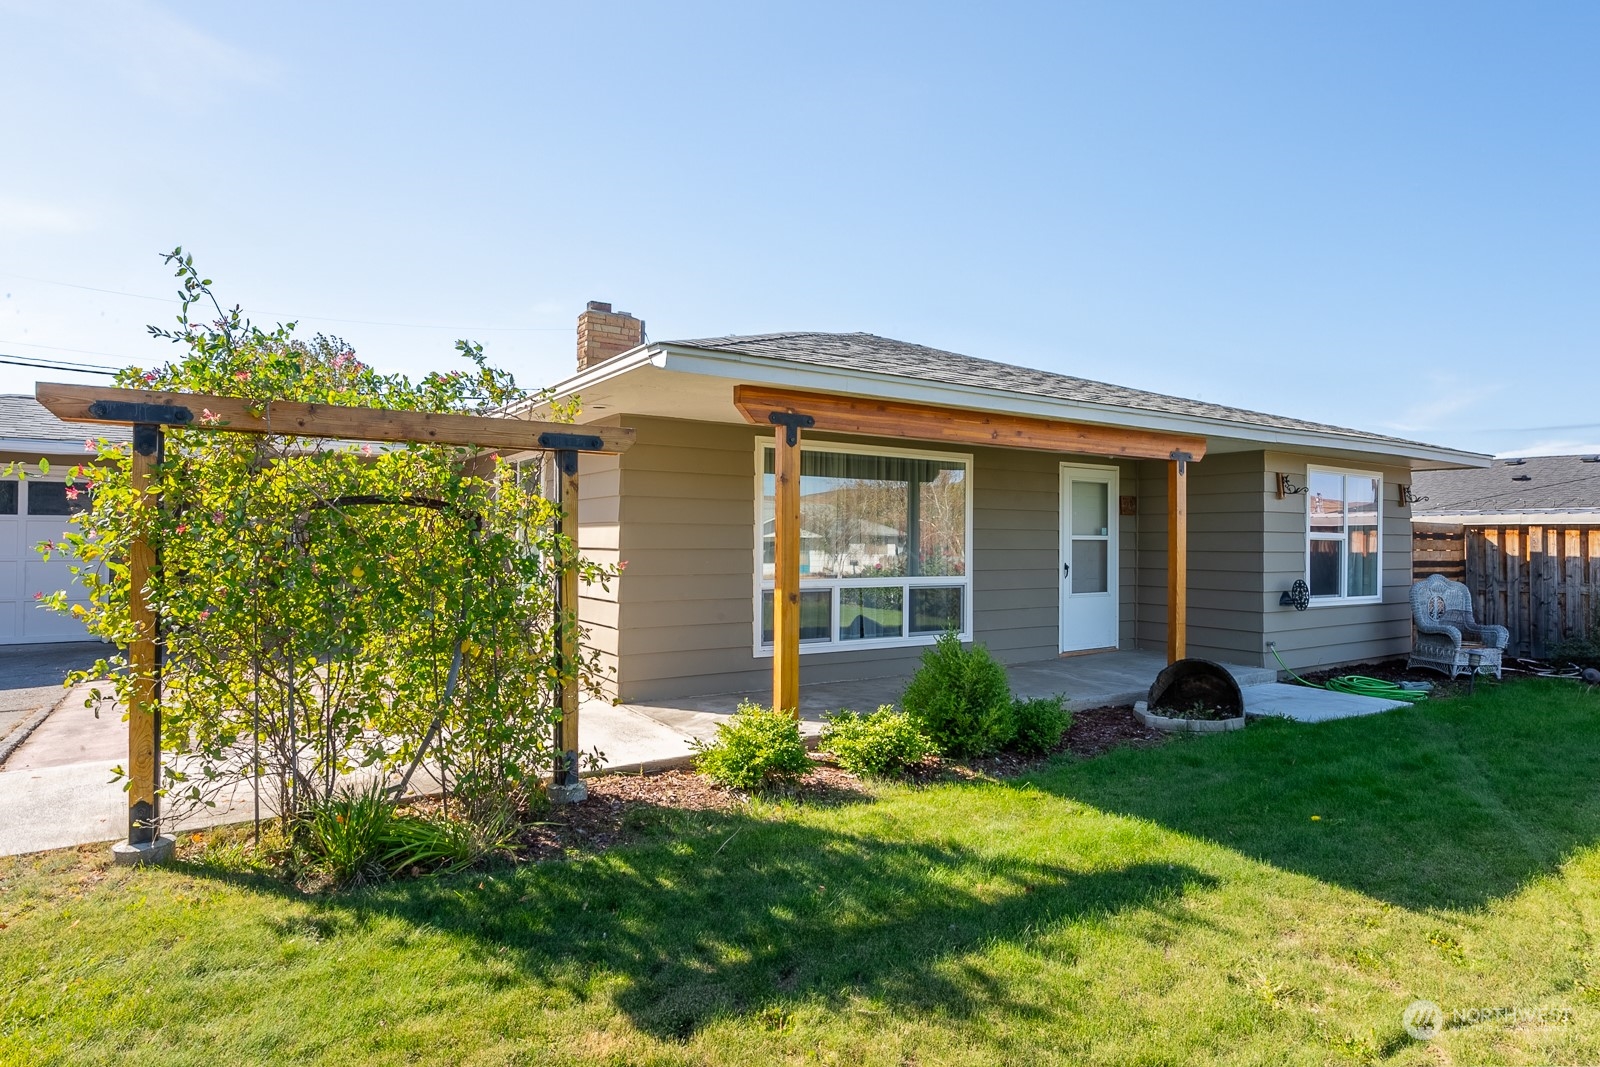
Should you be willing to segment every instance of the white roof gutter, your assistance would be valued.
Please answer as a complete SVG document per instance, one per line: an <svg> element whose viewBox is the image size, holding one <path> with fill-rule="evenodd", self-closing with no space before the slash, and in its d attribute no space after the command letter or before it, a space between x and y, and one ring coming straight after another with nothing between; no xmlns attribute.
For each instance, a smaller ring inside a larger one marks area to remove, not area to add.
<svg viewBox="0 0 1600 1067"><path fill-rule="evenodd" d="M1490 512L1412 513L1412 522L1470 526L1485 526L1506 525L1579 526L1600 525L1600 508L1567 511L1505 510Z"/></svg>
<svg viewBox="0 0 1600 1067"><path fill-rule="evenodd" d="M1384 456L1396 456L1453 466L1489 467L1493 456L1422 444L1409 444L1294 430L1083 401L1073 401L999 389L915 379L860 370L834 368L742 353L653 343L627 352L554 385L555 396L570 396L647 364L674 372L827 392L833 391L962 408L978 407L1049 419L1071 418L1095 423L1173 433L1233 438L1290 448L1330 448Z"/></svg>

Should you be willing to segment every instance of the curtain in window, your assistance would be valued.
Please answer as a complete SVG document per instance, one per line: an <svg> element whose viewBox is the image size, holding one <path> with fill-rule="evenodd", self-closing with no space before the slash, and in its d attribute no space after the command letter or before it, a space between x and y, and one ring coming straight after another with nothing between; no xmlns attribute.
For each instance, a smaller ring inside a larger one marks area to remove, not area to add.
<svg viewBox="0 0 1600 1067"><path fill-rule="evenodd" d="M959 461L802 450L801 465L801 577L823 579L886 577L961 576L966 571L966 470ZM774 577L774 458L771 450L764 450L762 522L764 578Z"/></svg>

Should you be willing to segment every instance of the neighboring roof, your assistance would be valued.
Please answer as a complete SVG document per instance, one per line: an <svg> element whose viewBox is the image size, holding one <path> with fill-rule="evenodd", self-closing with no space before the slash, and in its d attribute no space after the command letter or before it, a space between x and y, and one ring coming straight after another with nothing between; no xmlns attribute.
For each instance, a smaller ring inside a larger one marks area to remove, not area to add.
<svg viewBox="0 0 1600 1067"><path fill-rule="evenodd" d="M1412 508L1414 521L1463 521L1496 519L1513 522L1528 520L1550 521L1565 518L1590 522L1600 521L1600 456L1562 455L1497 460L1485 469L1421 471L1414 474L1413 492L1428 499Z"/></svg>
<svg viewBox="0 0 1600 1067"><path fill-rule="evenodd" d="M41 405L33 396L24 394L0 394L0 448L9 451L33 451L69 453L82 452L85 439L102 437L117 441L129 439L128 428L120 425L97 427L66 422L58 418Z"/></svg>
<svg viewBox="0 0 1600 1067"><path fill-rule="evenodd" d="M864 333L791 332L706 338L669 342L665 345L771 358L835 369L859 370L956 385L1009 391L1057 399L1312 433L1367 442L1427 447L1424 443L1362 431L1139 390L1046 371L992 361Z"/></svg>

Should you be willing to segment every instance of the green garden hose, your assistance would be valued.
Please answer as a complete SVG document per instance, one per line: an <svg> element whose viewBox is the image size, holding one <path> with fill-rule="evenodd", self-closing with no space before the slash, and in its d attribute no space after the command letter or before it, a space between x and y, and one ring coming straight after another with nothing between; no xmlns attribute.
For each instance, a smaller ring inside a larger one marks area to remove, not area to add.
<svg viewBox="0 0 1600 1067"><path fill-rule="evenodd" d="M1296 681L1305 686L1353 695L1413 703L1428 699L1428 689L1412 688L1396 683L1361 675L1349 675L1336 677L1321 685L1306 680L1298 675L1283 662L1276 649L1272 648L1273 655L1282 669Z"/></svg>

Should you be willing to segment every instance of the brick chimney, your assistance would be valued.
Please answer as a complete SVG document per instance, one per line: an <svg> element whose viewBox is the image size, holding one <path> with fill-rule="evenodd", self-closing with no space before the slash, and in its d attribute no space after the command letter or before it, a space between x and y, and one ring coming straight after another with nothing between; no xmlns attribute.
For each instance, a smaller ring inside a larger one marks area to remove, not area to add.
<svg viewBox="0 0 1600 1067"><path fill-rule="evenodd" d="M645 323L627 312L613 312L611 304L591 300L577 319L577 369L582 371L643 343Z"/></svg>

